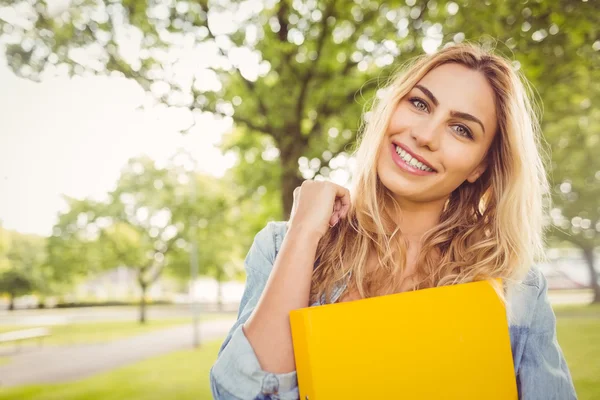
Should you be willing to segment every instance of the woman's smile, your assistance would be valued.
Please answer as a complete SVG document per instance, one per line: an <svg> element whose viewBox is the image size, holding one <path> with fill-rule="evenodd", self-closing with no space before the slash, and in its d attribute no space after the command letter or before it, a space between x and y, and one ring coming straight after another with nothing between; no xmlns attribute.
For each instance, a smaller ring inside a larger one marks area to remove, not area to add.
<svg viewBox="0 0 600 400"><path fill-rule="evenodd" d="M437 172L433 170L413 157L401 148L393 143L391 143L390 147L392 158L395 164L403 170L410 173L415 175L422 176L432 175Z"/></svg>

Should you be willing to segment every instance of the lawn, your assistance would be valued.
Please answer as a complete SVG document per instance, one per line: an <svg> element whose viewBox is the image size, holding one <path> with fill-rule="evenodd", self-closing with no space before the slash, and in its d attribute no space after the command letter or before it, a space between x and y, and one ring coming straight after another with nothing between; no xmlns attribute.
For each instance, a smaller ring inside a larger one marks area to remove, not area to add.
<svg viewBox="0 0 600 400"><path fill-rule="evenodd" d="M47 385L31 385L4 390L0 389L0 398L4 400L102 400L106 399L117 400L160 400L167 399L188 400L212 399L208 377L210 368L217 354L221 340L208 343L199 350L185 350L157 357L72 383Z"/></svg>
<svg viewBox="0 0 600 400"><path fill-rule="evenodd" d="M585 317L590 317L600 319L600 304L593 304L588 306L574 305L562 305L554 307L555 313L558 319L564 318Z"/></svg>
<svg viewBox="0 0 600 400"><path fill-rule="evenodd" d="M216 357L221 340L209 343L199 351L188 350L157 357L73 383L24 386L0 391L0 398L4 400L80 400L109 399L146 400L174 398L179 399L211 399L208 377L209 370ZM580 400L591 400L600 399L600 306L588 307L556 307L558 339L570 368Z"/></svg>
<svg viewBox="0 0 600 400"><path fill-rule="evenodd" d="M570 369L578 395L580 400L591 400L600 399L600 304L592 306L580 307L556 307L557 323L557 333L558 339Z"/></svg>

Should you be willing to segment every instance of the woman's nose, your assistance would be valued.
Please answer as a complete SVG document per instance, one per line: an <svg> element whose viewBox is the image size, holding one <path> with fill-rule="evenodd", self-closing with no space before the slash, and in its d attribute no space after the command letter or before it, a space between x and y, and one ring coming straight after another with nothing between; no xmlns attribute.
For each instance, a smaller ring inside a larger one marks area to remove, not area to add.
<svg viewBox="0 0 600 400"><path fill-rule="evenodd" d="M430 120L419 125L413 128L411 134L415 140L419 147L428 147L432 151L437 150L439 146L440 136L443 130L443 124L434 120L435 119L430 119Z"/></svg>

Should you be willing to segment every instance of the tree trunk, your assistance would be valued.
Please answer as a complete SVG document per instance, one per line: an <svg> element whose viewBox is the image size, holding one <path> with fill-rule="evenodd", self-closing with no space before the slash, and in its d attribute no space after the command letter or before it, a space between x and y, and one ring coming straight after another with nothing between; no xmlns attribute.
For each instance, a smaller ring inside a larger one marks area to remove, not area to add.
<svg viewBox="0 0 600 400"><path fill-rule="evenodd" d="M139 320L140 324L145 324L147 319L146 316L147 308L146 301L146 297L147 285L141 284L140 285L141 290L140 307L140 311Z"/></svg>
<svg viewBox="0 0 600 400"><path fill-rule="evenodd" d="M590 248L584 248L583 253L590 271L591 287L594 292L594 296L593 303L600 303L600 286L598 283L598 274L594 267L595 263L594 248L592 247Z"/></svg>
<svg viewBox="0 0 600 400"><path fill-rule="evenodd" d="M15 309L15 305L14 302L15 298L14 294L10 293L9 294L9 305L8 310L12 311L13 310Z"/></svg>

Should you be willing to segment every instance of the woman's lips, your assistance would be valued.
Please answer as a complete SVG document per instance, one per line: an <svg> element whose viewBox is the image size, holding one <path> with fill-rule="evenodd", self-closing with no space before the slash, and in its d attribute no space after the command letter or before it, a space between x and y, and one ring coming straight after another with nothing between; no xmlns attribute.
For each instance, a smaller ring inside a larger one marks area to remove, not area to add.
<svg viewBox="0 0 600 400"><path fill-rule="evenodd" d="M436 173L435 171L431 172L432 171L425 171L415 167L408 164L397 154L396 149L396 145L392 143L390 146L393 161L398 167L405 171L415 175L422 176L431 175Z"/></svg>
<svg viewBox="0 0 600 400"><path fill-rule="evenodd" d="M414 154L409 148L401 143L397 143L393 142L394 143L396 147L405 152L429 168L435 171L436 169L431 165L423 158L418 155Z"/></svg>

